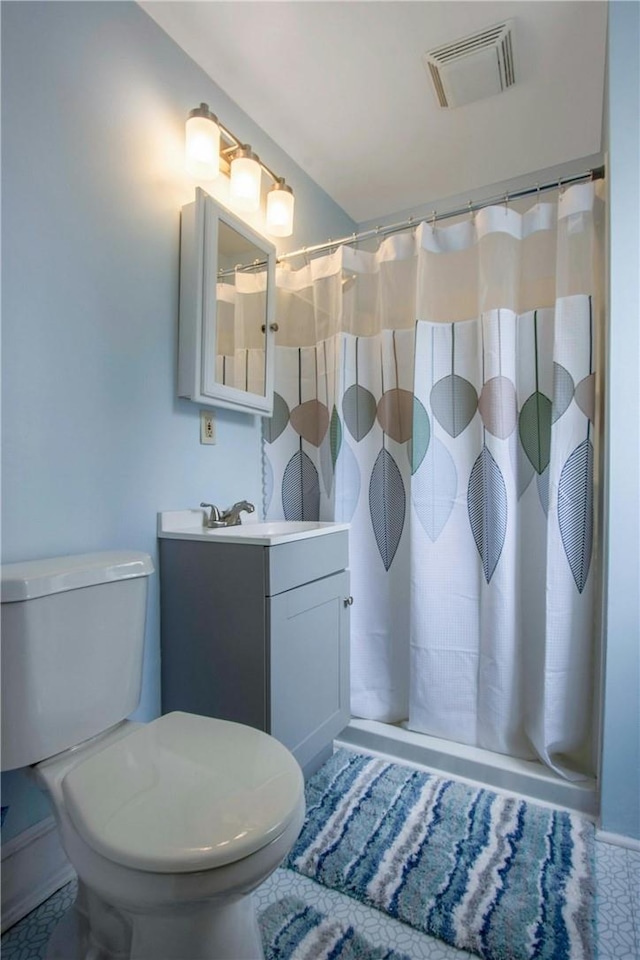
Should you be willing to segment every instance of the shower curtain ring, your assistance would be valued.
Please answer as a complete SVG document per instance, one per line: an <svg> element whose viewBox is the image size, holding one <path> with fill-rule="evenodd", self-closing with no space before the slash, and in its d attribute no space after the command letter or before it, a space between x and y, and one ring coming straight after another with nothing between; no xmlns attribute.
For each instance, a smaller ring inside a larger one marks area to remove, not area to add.
<svg viewBox="0 0 640 960"><path fill-rule="evenodd" d="M537 205L540 205L540 198L541 194L539 181L535 184L537 196Z"/></svg>
<svg viewBox="0 0 640 960"><path fill-rule="evenodd" d="M468 208L469 218L471 222L474 222L475 218L475 213L473 209L472 201L470 199L468 202Z"/></svg>
<svg viewBox="0 0 640 960"><path fill-rule="evenodd" d="M509 198L509 194L507 190L505 193L504 205L505 203L505 215L507 215L508 211Z"/></svg>
<svg viewBox="0 0 640 960"><path fill-rule="evenodd" d="M432 213L430 223L432 231L433 232L435 232L436 216L436 210L432 210Z"/></svg>

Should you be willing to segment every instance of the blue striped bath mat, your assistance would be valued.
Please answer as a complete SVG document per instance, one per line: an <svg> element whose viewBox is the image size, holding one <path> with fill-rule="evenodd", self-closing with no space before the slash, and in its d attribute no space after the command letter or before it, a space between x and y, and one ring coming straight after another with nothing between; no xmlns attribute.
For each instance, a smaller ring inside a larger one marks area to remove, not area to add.
<svg viewBox="0 0 640 960"><path fill-rule="evenodd" d="M568 813L546 808L377 759L339 750L307 784L307 818L285 865L323 884L373 906L427 934L489 960L592 960L596 955L594 875L594 829L591 823Z"/></svg>
<svg viewBox="0 0 640 960"><path fill-rule="evenodd" d="M264 946L265 960L411 960L408 956L393 950L371 944L351 926L342 924L327 917L298 898L288 897L270 905L258 918Z"/></svg>

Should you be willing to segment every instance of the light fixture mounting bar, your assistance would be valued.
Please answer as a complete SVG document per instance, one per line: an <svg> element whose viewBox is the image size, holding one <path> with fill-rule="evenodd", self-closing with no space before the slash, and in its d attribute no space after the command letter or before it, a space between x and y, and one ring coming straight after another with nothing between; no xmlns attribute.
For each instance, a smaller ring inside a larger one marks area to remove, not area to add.
<svg viewBox="0 0 640 960"><path fill-rule="evenodd" d="M229 143L229 146L221 149L221 153L224 160L227 160L227 155L234 152L236 149L240 149L245 145L231 131L218 121L221 137ZM282 179L275 174L262 160L258 155L257 161L264 172L268 175L272 182L276 183Z"/></svg>
<svg viewBox="0 0 640 960"><path fill-rule="evenodd" d="M220 129L221 136L231 144L231 148L225 148L224 152L227 152L228 149L237 148L241 146L241 141L236 138L234 134L218 121L218 125Z"/></svg>

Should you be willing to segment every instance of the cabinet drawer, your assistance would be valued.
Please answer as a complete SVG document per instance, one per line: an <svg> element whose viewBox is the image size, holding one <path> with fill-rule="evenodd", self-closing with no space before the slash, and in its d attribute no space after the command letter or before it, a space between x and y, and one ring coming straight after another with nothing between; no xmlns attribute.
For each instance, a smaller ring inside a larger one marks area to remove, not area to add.
<svg viewBox="0 0 640 960"><path fill-rule="evenodd" d="M339 531L334 533L272 546L268 551L267 586L266 590L267 596L272 596L343 570L348 567L348 531Z"/></svg>

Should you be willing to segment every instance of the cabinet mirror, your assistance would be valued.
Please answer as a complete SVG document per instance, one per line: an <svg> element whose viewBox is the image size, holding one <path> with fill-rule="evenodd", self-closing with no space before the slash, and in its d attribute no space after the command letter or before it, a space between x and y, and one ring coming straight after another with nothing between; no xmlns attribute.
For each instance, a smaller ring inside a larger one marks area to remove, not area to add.
<svg viewBox="0 0 640 960"><path fill-rule="evenodd" d="M182 209L179 362L178 393L202 405L220 406L268 416L273 412L273 344L275 328L273 317L275 286L275 247L203 191L198 188L195 201Z"/></svg>

